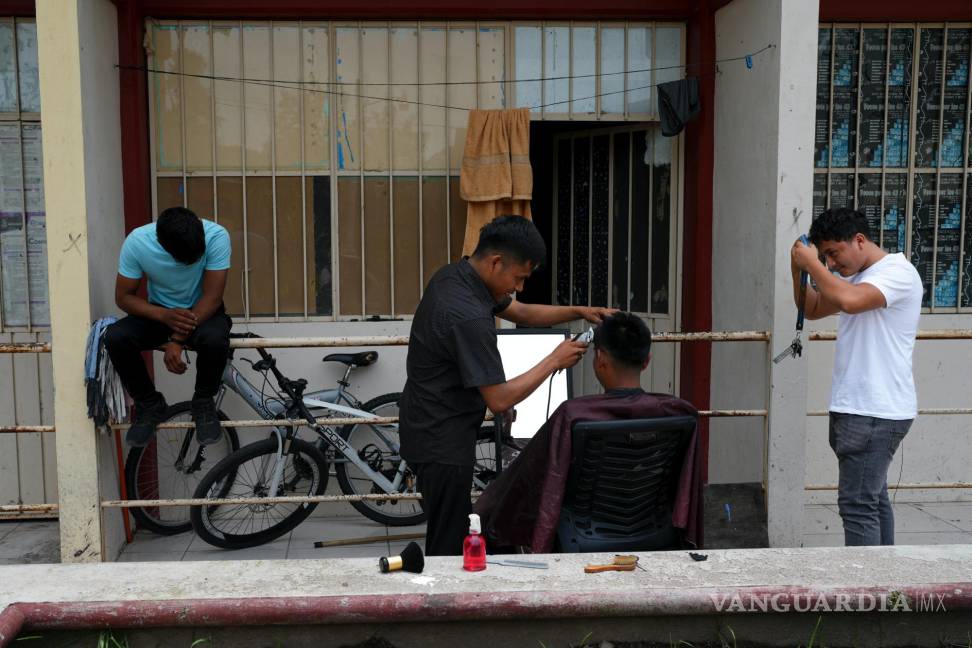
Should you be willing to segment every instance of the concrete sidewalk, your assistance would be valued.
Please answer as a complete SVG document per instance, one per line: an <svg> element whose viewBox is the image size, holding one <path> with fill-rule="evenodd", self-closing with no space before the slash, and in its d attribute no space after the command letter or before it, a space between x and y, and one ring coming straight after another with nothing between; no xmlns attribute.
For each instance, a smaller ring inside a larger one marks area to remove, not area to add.
<svg viewBox="0 0 972 648"><path fill-rule="evenodd" d="M526 636L580 640L582 628L593 626L614 639L664 640L664 633L677 630L676 640L705 641L720 624L730 624L741 646L775 637L785 646L807 641L780 633L786 627L803 629L820 616L829 632L827 645L881 645L936 645L944 637L961 638L972 625L972 545L728 550L705 552L709 559L697 563L684 551L639 554L644 570L584 574L585 564L610 562L611 554L538 555L530 558L550 564L546 571L490 565L484 573L463 572L458 558L428 558L425 573L380 575L374 558L334 560L265 560L188 563L124 563L81 565L29 565L0 567L0 609L8 606L6 621L24 616L23 629L38 632L81 627L181 627L187 632L209 627L230 633L242 626L255 626L246 645L272 645L281 625L336 627L326 637L387 636L396 646L447 645L430 639L430 631L455 641L463 623L479 624L476 632L454 646L521 645L498 640L495 631L483 633L492 622ZM318 632L307 634L308 643L289 633L286 645L338 645ZM866 626L872 635L850 637Z"/></svg>

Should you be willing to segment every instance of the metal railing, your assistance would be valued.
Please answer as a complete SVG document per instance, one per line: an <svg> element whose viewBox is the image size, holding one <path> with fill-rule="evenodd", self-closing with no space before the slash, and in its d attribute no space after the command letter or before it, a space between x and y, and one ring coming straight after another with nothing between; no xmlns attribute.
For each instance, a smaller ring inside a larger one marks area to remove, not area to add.
<svg viewBox="0 0 972 648"><path fill-rule="evenodd" d="M366 495L334 495L238 499L111 500L101 501L102 508L158 507L258 503L264 504L346 502L389 499L387 494ZM339 337L261 338L235 338L230 341L231 348L242 349L265 348L301 348L384 346L404 346L408 344L408 336L345 336ZM729 342L772 342L770 331L716 331L712 332L678 332L653 334L652 343ZM705 418L768 417L767 409L699 409L699 416ZM0 505L0 516L7 514L38 515L58 511L58 504ZM972 329L919 331L916 340L972 339ZM251 428L272 425L302 425L304 421L287 419L270 421L259 419L221 421L223 427ZM346 425L360 423L392 424L398 422L398 417L381 417L367 418L341 417L317 420L321 425ZM49 343L0 344L0 353L49 353L52 347ZM972 489L972 483L899 484L888 488L901 490L948 489ZM37 425L0 426L0 433L56 432L55 426ZM920 415L972 415L972 408L926 408L918 410ZM836 339L835 331L817 331L807 335L810 341L831 341ZM186 429L194 427L191 422L160 423L160 429ZM806 485L806 491L836 490L836 485ZM394 498L405 500L420 499L422 494L399 494ZM824 416L830 414L825 409L806 412L808 416ZM129 424L113 424L112 430L126 430Z"/></svg>

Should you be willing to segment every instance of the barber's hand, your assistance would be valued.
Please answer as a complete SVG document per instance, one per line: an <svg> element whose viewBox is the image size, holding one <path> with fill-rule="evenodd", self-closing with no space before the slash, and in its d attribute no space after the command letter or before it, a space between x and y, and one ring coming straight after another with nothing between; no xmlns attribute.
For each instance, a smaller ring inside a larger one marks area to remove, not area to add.
<svg viewBox="0 0 972 648"><path fill-rule="evenodd" d="M170 342L164 345L164 362L167 369L172 373L181 375L186 372L187 366L183 360L183 346L176 342Z"/></svg>
<svg viewBox="0 0 972 648"><path fill-rule="evenodd" d="M577 307L581 317L592 324L599 325L603 319L612 315L618 312L619 309L599 307Z"/></svg>
<svg viewBox="0 0 972 648"><path fill-rule="evenodd" d="M191 310L179 308L166 308L161 315L161 322L174 332L183 336L189 336L198 324L196 316Z"/></svg>
<svg viewBox="0 0 972 648"><path fill-rule="evenodd" d="M802 271L808 271L809 268L820 263L818 250L815 245L811 244L810 246L805 245L798 239L791 249L791 264Z"/></svg>
<svg viewBox="0 0 972 648"><path fill-rule="evenodd" d="M570 340L566 340L560 343L550 356L554 361L557 370L573 367L580 361L588 347L586 344Z"/></svg>

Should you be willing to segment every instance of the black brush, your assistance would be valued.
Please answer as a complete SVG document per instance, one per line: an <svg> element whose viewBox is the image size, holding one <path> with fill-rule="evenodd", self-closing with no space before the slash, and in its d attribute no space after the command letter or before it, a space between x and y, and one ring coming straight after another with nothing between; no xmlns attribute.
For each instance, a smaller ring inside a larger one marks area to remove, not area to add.
<svg viewBox="0 0 972 648"><path fill-rule="evenodd" d="M382 573L387 573L400 570L415 573L422 573L424 566L424 556L421 547L414 541L407 545L400 555L396 556L382 557L379 560L379 566Z"/></svg>

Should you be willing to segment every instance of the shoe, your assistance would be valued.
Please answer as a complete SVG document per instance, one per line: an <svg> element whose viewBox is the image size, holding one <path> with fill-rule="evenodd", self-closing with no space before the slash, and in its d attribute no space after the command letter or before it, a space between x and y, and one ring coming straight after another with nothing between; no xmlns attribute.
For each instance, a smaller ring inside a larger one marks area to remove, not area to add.
<svg viewBox="0 0 972 648"><path fill-rule="evenodd" d="M191 418L196 427L196 439L200 445L208 445L219 441L222 437L223 433L212 398L194 398L191 403Z"/></svg>
<svg viewBox="0 0 972 648"><path fill-rule="evenodd" d="M149 399L135 403L134 411L131 425L126 434L126 442L133 447L142 447L148 444L155 432L157 425L166 419L167 404L163 396L157 393L154 399Z"/></svg>

